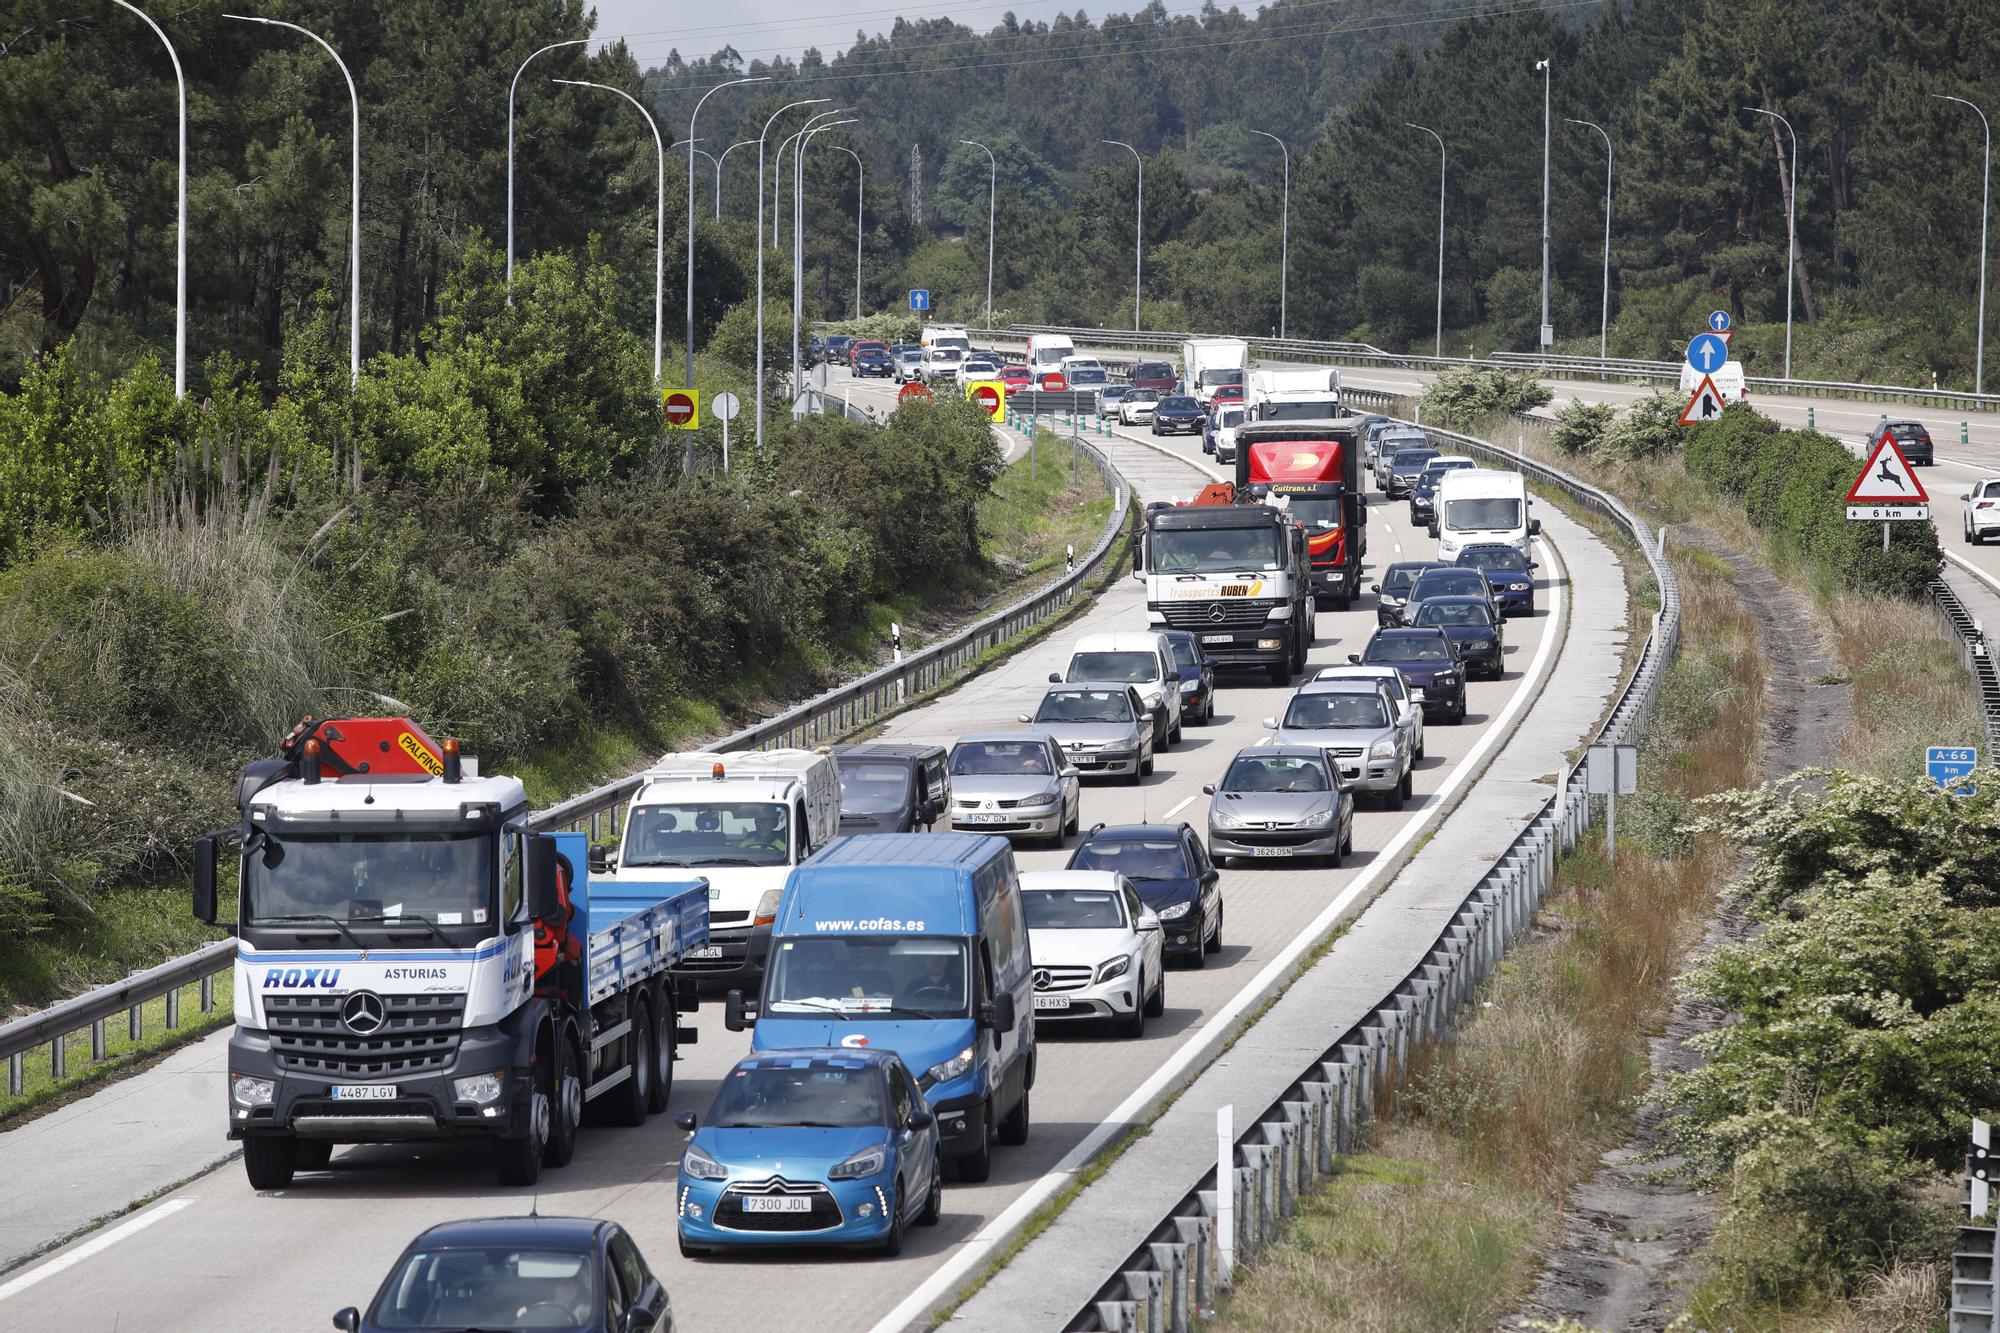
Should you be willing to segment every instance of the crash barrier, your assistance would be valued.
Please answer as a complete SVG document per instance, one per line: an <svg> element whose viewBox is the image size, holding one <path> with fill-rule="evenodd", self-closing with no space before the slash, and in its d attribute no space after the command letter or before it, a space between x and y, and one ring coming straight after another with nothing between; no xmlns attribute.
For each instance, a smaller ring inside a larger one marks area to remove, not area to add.
<svg viewBox="0 0 2000 1333"><path fill-rule="evenodd" d="M1578 763L1561 772L1556 792L1500 856L1476 876L1457 910L1418 964L1360 1021L1335 1037L1277 1100L1257 1113L1235 1138L1227 1169L1219 1166L1141 1236L1127 1258L1064 1327L1074 1333L1098 1330L1187 1330L1215 1310L1219 1293L1232 1281L1227 1259L1248 1263L1277 1238L1301 1195L1337 1169L1337 1156L1364 1149L1368 1120L1402 1084L1421 1046L1441 1040L1554 884L1556 862L1595 822ZM1494 467L1518 469L1535 485L1561 492L1572 505L1600 514L1632 537L1658 586L1660 602L1637 665L1594 739L1603 743L1632 743L1654 705L1678 645L1681 596L1658 539L1647 524L1617 498L1561 471L1467 436L1426 427L1427 432ZM1230 1232L1219 1237L1217 1227L1226 1217Z"/></svg>
<svg viewBox="0 0 2000 1333"><path fill-rule="evenodd" d="M1927 584L1927 594L1944 630L1959 642L1962 660L1980 696L1980 707L1984 722L1987 763L2000 763L2000 670L1996 670L1988 639L1980 622L1971 616L1953 588L1940 578Z"/></svg>
<svg viewBox="0 0 2000 1333"><path fill-rule="evenodd" d="M1091 548L1057 580L936 643L899 656L898 660L701 748L710 751L807 747L836 741L948 682L971 663L1073 607L1124 531L1131 504L1130 489L1103 451L1086 440L1077 446L1115 497L1111 512ZM234 940L220 940L148 970L0 1026L0 1055L7 1057L9 1096L23 1094L28 1054L45 1046L54 1079L65 1078L72 1062L90 1063L107 1058L106 1023L123 1012L132 1040L139 1040L146 1006L165 996L165 1025L179 1027L182 988L198 985L200 1012L214 1009L214 977L234 963ZM586 831L593 842L620 835L623 807L644 778L635 773L538 812L527 823L536 831ZM92 1033L88 1059L72 1048L72 1036L87 1027Z"/></svg>

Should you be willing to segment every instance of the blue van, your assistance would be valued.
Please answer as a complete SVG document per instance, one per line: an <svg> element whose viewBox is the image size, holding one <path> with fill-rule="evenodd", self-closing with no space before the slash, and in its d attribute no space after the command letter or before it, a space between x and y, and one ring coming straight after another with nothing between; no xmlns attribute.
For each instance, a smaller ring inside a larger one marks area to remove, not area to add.
<svg viewBox="0 0 2000 1333"><path fill-rule="evenodd" d="M779 903L763 990L753 1018L740 991L729 992L726 1023L733 1030L754 1025L753 1051L814 1047L894 1050L919 1081L938 1123L942 1153L963 1181L985 1181L991 1169L991 1135L1010 1146L1026 1143L1035 1055L1029 942L1012 848L1003 837L928 833L851 836L836 839L792 872Z"/></svg>

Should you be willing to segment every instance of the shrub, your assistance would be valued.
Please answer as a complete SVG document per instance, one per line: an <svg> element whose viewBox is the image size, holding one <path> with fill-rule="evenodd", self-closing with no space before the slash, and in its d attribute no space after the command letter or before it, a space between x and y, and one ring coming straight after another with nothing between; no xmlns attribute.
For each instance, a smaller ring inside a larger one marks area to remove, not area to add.
<svg viewBox="0 0 2000 1333"><path fill-rule="evenodd" d="M1522 412L1548 403L1553 395L1532 372L1492 371L1459 365L1443 372L1426 388L1421 400L1425 417L1448 429L1468 430L1497 413Z"/></svg>
<svg viewBox="0 0 2000 1333"><path fill-rule="evenodd" d="M1556 411L1556 427L1550 432L1549 444L1560 453L1571 456L1595 454L1615 416L1615 408L1608 404L1592 404L1579 400L1574 400Z"/></svg>
<svg viewBox="0 0 2000 1333"><path fill-rule="evenodd" d="M1684 405L1677 397L1661 392L1656 392L1631 404L1607 429L1601 441L1600 456L1608 461L1623 462L1654 458L1673 452L1680 446L1684 428L1679 425L1678 419Z"/></svg>

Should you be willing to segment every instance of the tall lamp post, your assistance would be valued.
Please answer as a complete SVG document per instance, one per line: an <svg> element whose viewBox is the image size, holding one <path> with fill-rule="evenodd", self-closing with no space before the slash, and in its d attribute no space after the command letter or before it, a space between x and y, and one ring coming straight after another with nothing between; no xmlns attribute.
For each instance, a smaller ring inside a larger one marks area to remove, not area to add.
<svg viewBox="0 0 2000 1333"><path fill-rule="evenodd" d="M713 169L718 165L716 157L705 150L692 148L693 154L705 158ZM687 145L689 141L677 141L669 146L670 151ZM696 184L693 177L689 177L689 187L691 191L696 190Z"/></svg>
<svg viewBox="0 0 2000 1333"><path fill-rule="evenodd" d="M1982 109L1967 99L1949 95L1931 94L1934 98L1967 106L1980 118L1985 138L1982 162L1982 200L1978 306L1976 337L1975 392L1983 395L1983 346L1986 323L1988 207L1990 199L1990 172L1992 155L1990 123Z"/></svg>
<svg viewBox="0 0 2000 1333"><path fill-rule="evenodd" d="M656 265L653 373L656 388L661 383L662 364L664 244L664 162L665 144L652 113L634 97L617 87L592 82L557 79L554 83L597 89L615 94L633 105L643 116L656 141Z"/></svg>
<svg viewBox="0 0 2000 1333"><path fill-rule="evenodd" d="M1608 319L1609 255L1611 232L1613 172L1613 149L1608 134L1601 125L1585 120L1566 118L1567 123L1589 127L1599 133L1605 142L1607 151L1606 197L1604 221L1603 266L1600 339L1600 360L1608 356Z"/></svg>
<svg viewBox="0 0 2000 1333"><path fill-rule="evenodd" d="M1787 299L1785 371L1785 379L1790 381L1793 325L1793 295L1796 277L1796 236L1795 217L1797 186L1796 173L1796 135L1789 121L1778 113L1754 107L1743 107L1745 111L1774 119L1784 126L1790 139L1791 149L1787 185L1788 221Z"/></svg>
<svg viewBox="0 0 2000 1333"><path fill-rule="evenodd" d="M261 17L225 14L224 18L284 28L303 34L321 46L333 59L341 71L349 89L351 106L351 198L350 283L350 383L358 383L360 358L360 190L359 142L360 134L358 97L351 74L335 49L315 33L295 23Z"/></svg>
<svg viewBox="0 0 2000 1333"><path fill-rule="evenodd" d="M722 216L722 171L728 155L737 148L754 145L759 141L746 139L729 145L715 159L714 214L715 221L720 221Z"/></svg>
<svg viewBox="0 0 2000 1333"><path fill-rule="evenodd" d="M1550 318L1550 184L1552 59L1537 61L1536 69L1545 75L1544 120L1544 157L1542 187L1542 220L1541 237L1542 267L1539 345L1545 354L1552 349L1554 338Z"/></svg>
<svg viewBox="0 0 2000 1333"><path fill-rule="evenodd" d="M515 193L514 148L515 104L516 90L521 77L530 63L543 54L564 47L587 44L586 39L573 39L544 46L530 54L519 66L510 84L508 100L507 148L506 247L506 303L512 305L511 284L514 268L514 201Z"/></svg>
<svg viewBox="0 0 2000 1333"><path fill-rule="evenodd" d="M1252 129L1250 133L1269 139L1278 145L1283 155L1284 171L1283 201L1281 231L1281 265L1279 338L1284 339L1287 335L1289 220L1289 150L1283 139L1268 132Z"/></svg>
<svg viewBox="0 0 2000 1333"><path fill-rule="evenodd" d="M764 320L765 310L765 254L763 217L764 199L762 187L765 158L765 143L771 127L782 114L799 107L827 103L831 98L814 98L794 102L781 107L769 117L758 139L758 175L756 186L758 208L754 236L757 254L756 269L757 273L754 426L756 447L761 451L764 419L763 407L765 372Z"/></svg>
<svg viewBox="0 0 2000 1333"><path fill-rule="evenodd" d="M124 8L136 14L159 38L166 48L176 76L178 102L177 215L176 229L177 259L175 343L175 398L184 398L186 389L186 249L187 227L187 118L185 81L176 50L157 23L128 0L115 0Z"/></svg>
<svg viewBox="0 0 2000 1333"><path fill-rule="evenodd" d="M856 248L855 275L855 318L860 319L862 311L862 279L863 217L865 198L865 165L860 155L854 150L843 145L836 144L831 146L846 153L857 162Z"/></svg>
<svg viewBox="0 0 2000 1333"><path fill-rule="evenodd" d="M1104 139L1102 143L1125 148L1134 155L1138 170L1135 198L1135 274L1134 331L1141 329L1140 310L1143 263L1143 159L1136 148L1129 143Z"/></svg>
<svg viewBox="0 0 2000 1333"><path fill-rule="evenodd" d="M686 218L686 275L685 298L685 387L692 389L694 378L694 266L695 178L696 126L701 108L709 97L724 89L769 80L769 76L752 76L728 81L707 90L698 101L690 116L687 167L688 192Z"/></svg>
<svg viewBox="0 0 2000 1333"><path fill-rule="evenodd" d="M1406 121L1406 127L1417 129L1429 134L1437 141L1440 151L1440 174L1436 314L1436 328L1434 346L1434 356L1441 357L1442 300L1445 240L1446 166L1446 150L1441 135L1430 127Z"/></svg>
<svg viewBox="0 0 2000 1333"><path fill-rule="evenodd" d="M828 116L840 115L851 107L819 115L796 135L794 154L794 211L793 256L794 285L792 317L793 394L804 392L803 368L800 357L800 332L803 304L803 204L804 200L803 171L805 151L812 137L821 132L857 122L852 118L816 123Z"/></svg>
<svg viewBox="0 0 2000 1333"><path fill-rule="evenodd" d="M997 161L989 147L975 141L961 140L960 144L978 148L989 157L989 200L988 257L985 314L985 327L989 332L992 327L992 297L994 262L994 232L996 216L997 190Z"/></svg>

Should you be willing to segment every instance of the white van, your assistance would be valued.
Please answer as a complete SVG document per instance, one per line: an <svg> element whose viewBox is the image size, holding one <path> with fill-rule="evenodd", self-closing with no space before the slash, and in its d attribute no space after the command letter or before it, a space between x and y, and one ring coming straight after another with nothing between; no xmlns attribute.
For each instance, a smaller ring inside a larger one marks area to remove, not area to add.
<svg viewBox="0 0 2000 1333"><path fill-rule="evenodd" d="M1740 361L1730 360L1710 375L1725 404L1748 401L1744 367ZM1691 397L1699 386L1701 373L1684 360L1680 372L1680 391Z"/></svg>
<svg viewBox="0 0 2000 1333"><path fill-rule="evenodd" d="M1524 477L1515 472L1474 468L1448 471L1438 483L1432 529L1438 540L1437 560L1453 563L1466 546L1507 543L1529 557L1530 539L1540 531L1539 519L1532 518Z"/></svg>
<svg viewBox="0 0 2000 1333"><path fill-rule="evenodd" d="M1076 641L1065 673L1050 675L1051 682L1133 684L1153 716L1155 749L1161 751L1182 738L1181 693L1172 649L1165 636L1157 631L1126 630L1089 634Z"/></svg>
<svg viewBox="0 0 2000 1333"><path fill-rule="evenodd" d="M1043 373L1060 369L1061 364L1065 359L1075 355L1075 347L1070 336L1059 334L1035 334L1030 336L1028 343L1027 364L1030 372L1038 376Z"/></svg>

